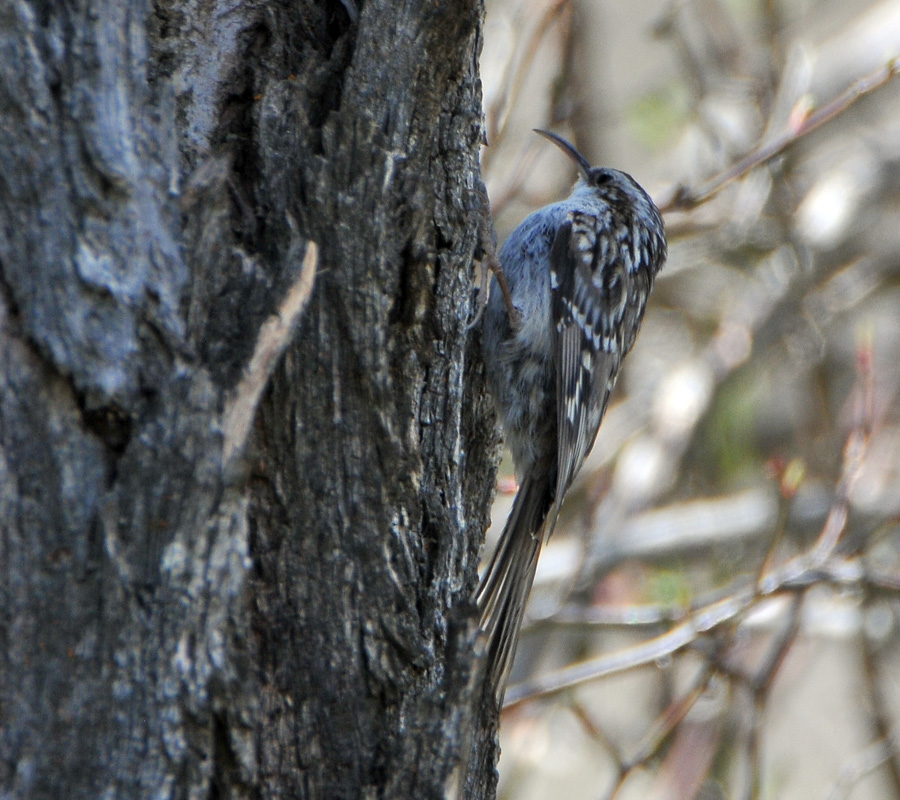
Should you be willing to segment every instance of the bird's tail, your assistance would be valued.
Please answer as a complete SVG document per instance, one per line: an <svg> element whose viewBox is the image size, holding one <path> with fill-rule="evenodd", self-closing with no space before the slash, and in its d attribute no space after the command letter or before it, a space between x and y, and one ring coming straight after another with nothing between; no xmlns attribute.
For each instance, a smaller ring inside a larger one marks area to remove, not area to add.
<svg viewBox="0 0 900 800"><path fill-rule="evenodd" d="M547 531L548 513L553 503L552 484L546 481L546 474L539 470L531 470L521 485L496 549L488 565L477 592L477 602L480 619L483 662L479 671L483 678L483 686L490 689L499 706L502 702L518 639L519 630L534 578L541 547Z"/></svg>

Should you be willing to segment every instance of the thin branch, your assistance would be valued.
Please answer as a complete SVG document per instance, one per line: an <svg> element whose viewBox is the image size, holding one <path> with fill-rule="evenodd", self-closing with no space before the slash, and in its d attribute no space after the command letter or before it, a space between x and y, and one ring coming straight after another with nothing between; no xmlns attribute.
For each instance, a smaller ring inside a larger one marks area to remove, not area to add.
<svg viewBox="0 0 900 800"><path fill-rule="evenodd" d="M875 405L874 346L870 335L863 335L857 343L856 354L857 377L862 396L862 407L859 421L846 440L843 457L841 475L837 487L836 496L825 525L813 549L812 556L814 563L824 563L834 550L845 528L850 508L850 495L861 473L874 425Z"/></svg>
<svg viewBox="0 0 900 800"><path fill-rule="evenodd" d="M802 481L802 474L805 470L800 465L799 460L795 459L787 464L777 477L779 485L779 500L777 517L766 555L759 570L758 579L770 572L776 562L777 552L784 538L787 528L791 508L791 504Z"/></svg>
<svg viewBox="0 0 900 800"><path fill-rule="evenodd" d="M849 795L852 789L861 779L875 770L890 758L892 751L896 749L896 743L890 739L882 739L872 743L851 757L840 770L840 774L837 780L827 793L826 800L841 800Z"/></svg>
<svg viewBox="0 0 900 800"><path fill-rule="evenodd" d="M515 328L520 320L520 313L513 303L510 290L501 265L496 253L493 220L491 214L491 207L485 185L481 184L477 191L477 198L480 203L479 220L479 242L482 253L482 268L486 265L495 277L505 303L511 326ZM479 321L487 304L486 279L486 272L482 282L482 290L479 297L477 311L467 326L472 329Z"/></svg>
<svg viewBox="0 0 900 800"><path fill-rule="evenodd" d="M520 149L517 158L517 168L507 182L494 191L491 203L491 210L494 217L499 216L513 200L523 200L527 205L536 206L546 204L546 198L542 196L536 199L525 195L524 186L528 177L536 164L540 150L537 143L530 141Z"/></svg>
<svg viewBox="0 0 900 800"><path fill-rule="evenodd" d="M890 595L900 594L900 575L881 572L875 573L871 572L867 572L861 580L861 584L871 591L889 594Z"/></svg>
<svg viewBox="0 0 900 800"><path fill-rule="evenodd" d="M666 740L705 693L715 672L708 663L704 663L692 685L683 696L672 701L664 711L655 720L635 748L634 752L626 762L626 772L645 764L657 754Z"/></svg>
<svg viewBox="0 0 900 800"><path fill-rule="evenodd" d="M488 250L483 247L485 255L484 262L495 277L506 307L511 327L515 328L521 320L521 313L514 304L511 295L510 289L503 270L495 251L491 242ZM483 309L482 304L469 327L476 325L481 316ZM486 297L483 302L486 303Z"/></svg>
<svg viewBox="0 0 900 800"><path fill-rule="evenodd" d="M634 771L643 767L657 755L676 729L705 693L715 672L707 662L695 678L691 686L683 696L672 701L654 721L635 748L631 757L621 763L616 782L607 800L614 800L623 789L628 779Z"/></svg>
<svg viewBox="0 0 900 800"><path fill-rule="evenodd" d="M760 588L746 580L727 597L700 607L689 613L683 621L665 633L645 642L588 660L509 688L506 696L505 709L529 700L553 695L590 681L642 666L650 665L691 645L699 638L737 620L762 600L785 593L803 592L814 584L831 582L844 586L859 586L865 575L857 559L847 560L835 557L823 564L814 563L807 552L795 557L762 579ZM892 582L882 579L888 587Z"/></svg>
<svg viewBox="0 0 900 800"><path fill-rule="evenodd" d="M788 622L775 638L760 668L750 682L749 687L753 695L753 723L748 740L747 746L750 765L750 779L748 783L749 798L757 800L762 796L761 741L763 712L776 675L798 634L805 592L798 592L794 597L789 611Z"/></svg>
<svg viewBox="0 0 900 800"><path fill-rule="evenodd" d="M689 210L707 201L727 185L778 156L802 138L843 113L860 99L885 85L900 72L900 59L891 59L887 64L857 81L830 102L808 116L793 129L789 130L767 143L762 144L739 161L695 190L685 187L676 187L671 196L662 200L660 206L663 213L679 210Z"/></svg>
<svg viewBox="0 0 900 800"><path fill-rule="evenodd" d="M805 592L798 592L794 597L788 615L788 622L774 639L763 663L752 680L751 688L755 695L767 696L771 690L775 677L792 645L795 641L800 627L801 614L805 596Z"/></svg>
<svg viewBox="0 0 900 800"><path fill-rule="evenodd" d="M700 636L712 631L717 627L733 620L748 610L756 600L757 592L749 585L741 592L693 613L683 622L664 634L648 641L579 663L525 683L512 686L507 690L505 708L513 707L528 700L553 695L586 682L641 666L650 665L677 652L692 643Z"/></svg>
<svg viewBox="0 0 900 800"><path fill-rule="evenodd" d="M873 643L864 629L860 634L860 643L863 659L863 680L869 695L869 705L872 725L881 742L890 745L887 756L884 760L888 766L887 770L895 795L900 798L900 753L892 740L893 734L891 721L888 715L889 704L881 685L876 655L873 647ZM868 607L868 602L864 602L864 608ZM867 595L865 601L870 600Z"/></svg>
<svg viewBox="0 0 900 800"><path fill-rule="evenodd" d="M616 781L620 780L624 774L626 769L621 752L617 746L607 735L603 729L596 725L588 712L581 703L573 698L569 705L570 710L575 714L576 718L581 724L588 736L604 748L613 760L615 764Z"/></svg>
<svg viewBox="0 0 900 800"><path fill-rule="evenodd" d="M864 392L864 410L859 423L850 433L844 448L842 470L834 503L817 541L811 550L794 557L781 567L760 578L755 586L748 582L723 599L691 612L683 621L664 634L637 645L591 659L508 689L504 707L511 707L534 698L549 696L599 678L639 666L646 665L673 654L695 641L701 636L738 619L763 599L779 593L804 590L827 576L835 548L845 528L849 510L849 494L860 472L870 438L874 403L869 397L875 383L870 369L873 362L871 350L864 345L858 348L858 376ZM862 580L863 571L857 568L856 581Z"/></svg>
<svg viewBox="0 0 900 800"><path fill-rule="evenodd" d="M290 288L275 314L271 315L261 326L253 353L238 384L226 400L222 423L224 437L223 452L223 465L227 468L244 447L263 391L290 339L296 324L311 295L318 261L317 245L311 241L307 243L305 256L298 278Z"/></svg>
<svg viewBox="0 0 900 800"><path fill-rule="evenodd" d="M496 101L487 112L487 133L489 143L494 147L504 138L510 115L509 110L515 107L524 83L526 75L533 65L537 51L556 20L566 8L570 0L552 0L545 9L540 20L524 48L525 54L520 58L513 57L501 82L502 88ZM487 170L493 152L488 148L482 155L482 169ZM512 69L513 62L517 66Z"/></svg>
<svg viewBox="0 0 900 800"><path fill-rule="evenodd" d="M586 606L568 603L550 616L529 620L524 632L530 633L547 628L556 629L560 627L582 627L590 629L601 627L616 627L631 628L651 626L659 627L661 623L681 622L690 611L684 604L647 603L609 606L599 605Z"/></svg>

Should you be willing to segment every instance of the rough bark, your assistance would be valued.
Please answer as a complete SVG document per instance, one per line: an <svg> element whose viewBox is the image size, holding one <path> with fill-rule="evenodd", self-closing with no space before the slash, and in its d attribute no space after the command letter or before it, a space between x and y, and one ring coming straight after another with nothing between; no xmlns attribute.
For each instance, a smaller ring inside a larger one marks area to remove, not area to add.
<svg viewBox="0 0 900 800"><path fill-rule="evenodd" d="M484 398L477 344L468 330L481 211L477 157L482 134L478 64L481 2L215 2L6 2L0 8L0 599L0 795L7 797L440 797L463 747L471 644L471 593L493 479L494 418ZM229 414L252 381L263 337L292 339L266 393L247 444ZM294 331L284 316L310 241L319 245L315 287ZM492 792L493 732L476 727L483 766L471 777L474 797Z"/></svg>

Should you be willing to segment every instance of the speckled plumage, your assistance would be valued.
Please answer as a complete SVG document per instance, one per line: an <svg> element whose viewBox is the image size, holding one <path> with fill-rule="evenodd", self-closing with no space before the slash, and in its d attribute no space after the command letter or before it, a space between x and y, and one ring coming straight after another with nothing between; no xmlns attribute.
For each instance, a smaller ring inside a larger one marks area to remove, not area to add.
<svg viewBox="0 0 900 800"><path fill-rule="evenodd" d="M477 596L483 635L485 680L499 703L502 699L542 542L552 533L564 497L592 446L623 358L633 346L655 276L666 259L666 239L661 215L647 195L629 175L609 168L593 168L562 138L538 131L555 143L574 160L582 175L569 198L534 212L519 225L500 249L499 258L519 319L511 324L503 297L494 280L485 314L483 342L488 380L514 461L520 488L499 543L482 580Z"/></svg>

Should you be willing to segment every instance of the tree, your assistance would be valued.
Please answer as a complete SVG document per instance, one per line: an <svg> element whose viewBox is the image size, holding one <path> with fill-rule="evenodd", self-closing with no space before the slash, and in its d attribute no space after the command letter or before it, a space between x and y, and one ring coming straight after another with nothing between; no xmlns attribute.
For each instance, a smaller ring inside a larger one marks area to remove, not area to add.
<svg viewBox="0 0 900 800"><path fill-rule="evenodd" d="M494 418L484 400L477 344L468 326L484 209L477 154L483 137L478 64L482 3L224 2L213 0L87 3L6 3L1 13L0 216L0 783L4 797L439 797L460 753L471 651L470 598L495 465ZM486 746L475 792L492 792L493 729L478 727Z"/></svg>

